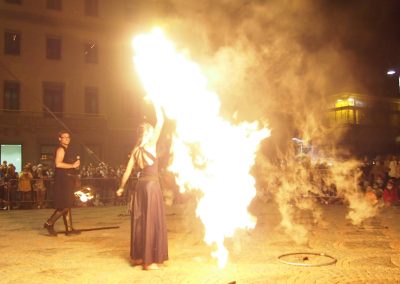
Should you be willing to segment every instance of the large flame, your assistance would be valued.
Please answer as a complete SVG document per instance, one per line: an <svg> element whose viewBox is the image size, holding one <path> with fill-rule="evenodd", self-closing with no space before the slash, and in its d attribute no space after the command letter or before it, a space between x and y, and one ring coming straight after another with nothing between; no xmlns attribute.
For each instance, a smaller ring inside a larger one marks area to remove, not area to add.
<svg viewBox="0 0 400 284"><path fill-rule="evenodd" d="M207 89L207 80L199 66L188 58L184 53L178 53L172 43L164 35L160 29L155 29L150 33L137 36L133 41L135 67L148 96L162 105L168 117L176 121L176 126L172 148L174 160L168 169L175 173L181 191L188 189L200 190L203 194L196 211L205 226L205 240L208 245L216 245L216 250L212 255L218 259L219 268L225 267L228 257L228 252L224 245L224 239L232 236L237 228L254 228L256 219L247 212L248 205L255 196L255 179L248 173L255 160L255 153L261 140L269 136L269 130L261 127L256 123L242 123L234 125L220 117L220 101L217 94Z"/></svg>

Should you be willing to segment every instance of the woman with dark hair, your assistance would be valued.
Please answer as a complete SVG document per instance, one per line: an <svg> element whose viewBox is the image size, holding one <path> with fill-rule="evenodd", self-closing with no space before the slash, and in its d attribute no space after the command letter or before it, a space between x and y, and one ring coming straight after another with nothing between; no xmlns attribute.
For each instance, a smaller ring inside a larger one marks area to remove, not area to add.
<svg viewBox="0 0 400 284"><path fill-rule="evenodd" d="M159 181L158 172L158 163L156 149L157 144L164 122L164 118L160 105L153 104L155 109L157 121L155 127L148 123L141 124L138 130L138 140L132 151L120 184L117 195L121 196L124 190L124 187L130 176L132 169L139 173L135 189L133 204L133 210L131 216L131 244L130 255L134 265L143 265L143 269L148 270L159 269L163 262L168 260L168 253L167 232L165 218L163 197Z"/></svg>

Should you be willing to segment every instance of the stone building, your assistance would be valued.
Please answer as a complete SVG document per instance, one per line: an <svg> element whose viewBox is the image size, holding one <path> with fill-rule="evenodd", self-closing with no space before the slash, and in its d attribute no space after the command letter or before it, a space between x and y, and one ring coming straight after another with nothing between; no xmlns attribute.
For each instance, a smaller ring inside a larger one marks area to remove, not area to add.
<svg viewBox="0 0 400 284"><path fill-rule="evenodd" d="M0 99L0 126L1 158L19 164L27 162L51 164L59 130L67 128L72 131L72 144L84 163L103 161L110 164L124 163L135 139L135 129L143 114L139 112L142 93L134 73L132 61L131 41L135 31L135 25L131 15L132 9L128 1L76 0L0 0L0 31L4 35L0 37L0 87L2 99Z"/></svg>

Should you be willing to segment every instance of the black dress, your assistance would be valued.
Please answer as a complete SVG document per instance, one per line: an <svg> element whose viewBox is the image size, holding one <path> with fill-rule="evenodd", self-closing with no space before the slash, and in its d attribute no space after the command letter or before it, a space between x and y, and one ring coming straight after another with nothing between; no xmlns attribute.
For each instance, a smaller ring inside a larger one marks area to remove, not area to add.
<svg viewBox="0 0 400 284"><path fill-rule="evenodd" d="M53 195L54 197L54 208L57 209L69 208L73 207L74 201L75 173L75 169L64 169L55 167ZM68 163L74 163L74 158L68 150L69 149L62 146L59 146L56 151L60 148L64 148L65 153L64 157L63 162Z"/></svg>
<svg viewBox="0 0 400 284"><path fill-rule="evenodd" d="M161 263L168 259L168 247L167 234L163 196L158 178L158 161L148 152L143 149L140 149L155 162L151 165L146 167L140 172L138 181L135 187L134 202L131 225L131 258L135 260L141 259L145 265L153 263Z"/></svg>

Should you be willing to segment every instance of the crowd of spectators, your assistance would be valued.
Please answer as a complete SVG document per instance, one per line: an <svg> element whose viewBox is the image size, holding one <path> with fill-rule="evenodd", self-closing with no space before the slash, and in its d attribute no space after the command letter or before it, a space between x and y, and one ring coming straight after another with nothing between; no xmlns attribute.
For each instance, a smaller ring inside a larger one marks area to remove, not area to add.
<svg viewBox="0 0 400 284"><path fill-rule="evenodd" d="M381 156L379 155L373 158L370 158L366 156L361 160L358 168L349 169L349 175L357 178L358 183L357 186L360 193L365 195L365 198L374 205L381 204L388 206L395 206L399 205L400 187L400 156L393 155ZM327 163L318 163L309 171L316 176L310 178L317 185L316 198L324 203L333 203L337 201L342 202L344 197L338 194L335 182L336 180L331 172L330 167Z"/></svg>
<svg viewBox="0 0 400 284"><path fill-rule="evenodd" d="M378 156L373 159L365 157L360 168L361 171L361 175L359 183L360 189L365 193L367 198L373 203L383 202L387 206L399 205L400 187L400 156L392 155L388 155L384 157Z"/></svg>
<svg viewBox="0 0 400 284"><path fill-rule="evenodd" d="M16 168L12 163L8 163L4 160L0 167L0 208L4 210L11 209L19 209L44 208L51 207L53 179L53 168L42 164L37 164L27 163L23 166L21 171L17 174ZM97 165L89 164L82 167L77 173L80 177L77 189L81 187L90 187L96 190L96 199L92 201L92 204L99 205L115 202L115 196L114 192L118 185L120 178L124 171L124 166L112 167L101 162Z"/></svg>
<svg viewBox="0 0 400 284"><path fill-rule="evenodd" d="M0 167L0 209L17 209L46 208L51 207L53 179L53 168L42 164L36 164L26 163L18 174L14 165L4 160ZM380 156L373 158L365 157L362 161L359 170L359 189L372 204L382 203L388 206L398 205L400 193L400 156L389 155L384 157ZM113 167L101 162L96 165L90 164L82 166L77 173L80 177L79 182L76 186L78 190L83 187L92 188L95 193L94 198L89 204L95 206L128 202L129 189L122 199L115 196L115 191L125 170L124 165ZM320 195L316 198L326 203L338 200L335 184L325 183L323 178L319 178L322 182L318 183ZM165 190L166 203L179 202L179 196L175 196L174 179L161 171L161 182ZM329 172L329 165L319 164L314 166L321 172ZM127 187L132 188L134 180L134 175Z"/></svg>

